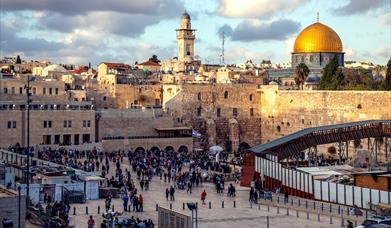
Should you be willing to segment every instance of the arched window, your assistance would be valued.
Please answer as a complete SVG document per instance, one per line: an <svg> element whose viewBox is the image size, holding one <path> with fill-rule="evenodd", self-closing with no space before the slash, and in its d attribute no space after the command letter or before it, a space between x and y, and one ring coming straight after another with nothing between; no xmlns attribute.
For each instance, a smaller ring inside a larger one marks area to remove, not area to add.
<svg viewBox="0 0 391 228"><path fill-rule="evenodd" d="M311 55L310 58L310 62L313 62L314 60L314 56Z"/></svg>
<svg viewBox="0 0 391 228"><path fill-rule="evenodd" d="M199 91L198 96L198 100L201 100L201 93Z"/></svg>
<svg viewBox="0 0 391 228"><path fill-rule="evenodd" d="M227 99L228 99L228 91L225 91L224 94L224 98Z"/></svg>
<svg viewBox="0 0 391 228"><path fill-rule="evenodd" d="M254 95L250 94L249 99L251 102L253 100L253 96Z"/></svg>

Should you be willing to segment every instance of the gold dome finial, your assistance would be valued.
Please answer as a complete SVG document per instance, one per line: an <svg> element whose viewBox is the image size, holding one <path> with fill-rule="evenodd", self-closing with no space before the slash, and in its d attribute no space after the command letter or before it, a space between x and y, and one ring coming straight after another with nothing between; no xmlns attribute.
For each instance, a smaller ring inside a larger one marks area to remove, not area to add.
<svg viewBox="0 0 391 228"><path fill-rule="evenodd" d="M319 24L319 12L317 12L317 21Z"/></svg>

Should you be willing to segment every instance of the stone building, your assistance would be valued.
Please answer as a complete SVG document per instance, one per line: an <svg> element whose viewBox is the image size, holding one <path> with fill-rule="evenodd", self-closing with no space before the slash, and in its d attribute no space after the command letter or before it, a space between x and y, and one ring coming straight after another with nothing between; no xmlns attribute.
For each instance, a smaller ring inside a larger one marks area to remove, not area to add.
<svg viewBox="0 0 391 228"><path fill-rule="evenodd" d="M46 104L36 103L32 103L30 113L30 146L37 146L53 147L64 146L79 146L95 142L95 112L87 105L79 105L63 103L62 104L56 103ZM11 107L6 104L0 104L0 130L1 134L0 141L0 147L5 148L12 146L18 143L22 146L27 146L27 110L25 104L17 104Z"/></svg>
<svg viewBox="0 0 391 228"><path fill-rule="evenodd" d="M219 145L231 151L236 151L260 143L261 132L260 127L259 93L257 93L258 86L254 84L207 84L203 85L191 84L184 84L180 86L176 85L165 85L163 89L164 107L168 113L174 117L178 123L189 124L197 131L202 134L204 143L202 147L207 148L214 145Z"/></svg>

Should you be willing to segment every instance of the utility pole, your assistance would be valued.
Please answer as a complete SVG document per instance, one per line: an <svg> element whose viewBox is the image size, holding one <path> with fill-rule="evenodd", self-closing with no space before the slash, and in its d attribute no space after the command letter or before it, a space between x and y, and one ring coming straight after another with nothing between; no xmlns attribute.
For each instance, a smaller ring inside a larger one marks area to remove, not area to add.
<svg viewBox="0 0 391 228"><path fill-rule="evenodd" d="M30 84L30 75L27 75L27 86L25 86L27 98L27 164L26 183L27 188L26 191L26 205L28 208L29 204L29 193L30 193L29 189L30 167L30 106L31 98L30 100L31 95L30 90L31 89Z"/></svg>

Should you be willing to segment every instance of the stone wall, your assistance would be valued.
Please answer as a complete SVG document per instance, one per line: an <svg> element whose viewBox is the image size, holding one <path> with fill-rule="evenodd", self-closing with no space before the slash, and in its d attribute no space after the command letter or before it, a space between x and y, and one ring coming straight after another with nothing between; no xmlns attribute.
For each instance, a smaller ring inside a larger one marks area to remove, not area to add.
<svg viewBox="0 0 391 228"><path fill-rule="evenodd" d="M366 120L378 119L387 120L391 120L391 92L383 91L319 91L278 90L278 86L261 86L259 92L260 96L261 124L261 129L262 135L261 140L263 143L300 130L311 127Z"/></svg>
<svg viewBox="0 0 391 228"><path fill-rule="evenodd" d="M121 136L125 137L146 136L156 136L158 135L155 128L171 127L175 126L175 124L172 117L163 115L162 109L128 109L118 110L111 109L107 110L102 110L97 112L100 117L99 122L99 141L104 137L116 137Z"/></svg>
<svg viewBox="0 0 391 228"><path fill-rule="evenodd" d="M161 106L162 85L137 85L119 84L115 84L115 107L121 109L129 108L133 106L139 106L137 105L146 106Z"/></svg>
<svg viewBox="0 0 391 228"><path fill-rule="evenodd" d="M232 143L232 150L238 150L239 144L244 143L254 146L260 142L260 136L259 93L257 93L257 85L253 84L183 84L179 93L172 97L168 95L163 94L164 98L169 98L169 101L163 100L166 110L179 122L190 125L204 136L205 143L204 147L219 145L227 147ZM163 93L168 92L165 89Z"/></svg>

